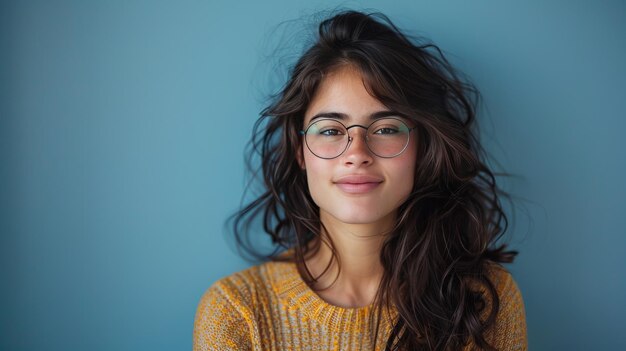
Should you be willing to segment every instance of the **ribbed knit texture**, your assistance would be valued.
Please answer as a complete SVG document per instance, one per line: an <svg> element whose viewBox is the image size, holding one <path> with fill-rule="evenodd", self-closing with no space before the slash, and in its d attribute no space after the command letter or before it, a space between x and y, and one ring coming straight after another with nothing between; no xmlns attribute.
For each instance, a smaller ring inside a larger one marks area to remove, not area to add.
<svg viewBox="0 0 626 351"><path fill-rule="evenodd" d="M334 306L321 299L302 279L294 263L278 262L269 262L234 274L218 281L207 290L199 303L194 324L193 351L207 350L371 350L374 337L373 327L370 323L369 314L373 307L345 308ZM522 297L514 280L505 269L497 265L492 265L489 275L497 290L500 298L500 309L495 326L486 333L487 341L500 350L527 350L525 314ZM382 315L375 350L383 350L392 327L391 320L397 316L397 312L393 310ZM471 343L464 349L469 350L476 348Z"/></svg>

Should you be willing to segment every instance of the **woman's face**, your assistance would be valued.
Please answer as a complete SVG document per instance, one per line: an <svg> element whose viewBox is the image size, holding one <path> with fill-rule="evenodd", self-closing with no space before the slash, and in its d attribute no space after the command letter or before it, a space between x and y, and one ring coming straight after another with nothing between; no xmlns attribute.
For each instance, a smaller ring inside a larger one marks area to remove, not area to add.
<svg viewBox="0 0 626 351"><path fill-rule="evenodd" d="M415 132L410 133L410 141L404 152L394 158L381 158L371 153L365 141L365 129L356 127L348 130L353 139L343 154L333 159L323 159L312 154L304 142L302 148L303 161L301 165L306 171L310 194L320 209L321 219L332 217L340 222L351 224L390 223L395 219L397 209L406 200L412 189L416 164L417 144L415 140ZM352 67L343 67L325 76L321 82L305 114L304 129L319 118L312 119L321 114L335 114L335 118L348 127L356 124L368 127L373 121L372 114L390 110L367 92L359 72ZM410 120L404 120L409 127L413 126Z"/></svg>

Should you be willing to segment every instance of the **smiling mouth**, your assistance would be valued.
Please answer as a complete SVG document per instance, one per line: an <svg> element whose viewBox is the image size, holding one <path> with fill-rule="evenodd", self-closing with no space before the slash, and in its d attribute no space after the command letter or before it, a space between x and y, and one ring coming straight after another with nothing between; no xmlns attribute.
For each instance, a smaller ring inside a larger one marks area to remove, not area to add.
<svg viewBox="0 0 626 351"><path fill-rule="evenodd" d="M347 193L352 194L358 194L367 193L377 188L382 182L364 182L356 183L344 182L335 183L341 190Z"/></svg>

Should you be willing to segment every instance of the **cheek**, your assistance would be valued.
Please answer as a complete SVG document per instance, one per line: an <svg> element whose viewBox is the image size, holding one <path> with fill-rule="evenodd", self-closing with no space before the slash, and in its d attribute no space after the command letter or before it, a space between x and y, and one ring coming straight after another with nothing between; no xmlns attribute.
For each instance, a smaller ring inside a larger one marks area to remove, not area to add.
<svg viewBox="0 0 626 351"><path fill-rule="evenodd" d="M406 151L396 159L393 161L398 161L394 166L395 172L398 176L397 181L402 185L401 187L404 192L410 193L413 189L415 173L417 165L417 152L416 147L413 142Z"/></svg>
<svg viewBox="0 0 626 351"><path fill-rule="evenodd" d="M312 197L316 202L320 195L325 182L329 179L328 171L329 167L326 163L329 161L320 159L313 155L308 150L304 150L303 164L307 177L308 188Z"/></svg>
<svg viewBox="0 0 626 351"><path fill-rule="evenodd" d="M403 194L408 195L412 191L414 183L415 169L414 165L410 165L404 164L396 170L395 174L396 176L394 181L397 183L396 189Z"/></svg>

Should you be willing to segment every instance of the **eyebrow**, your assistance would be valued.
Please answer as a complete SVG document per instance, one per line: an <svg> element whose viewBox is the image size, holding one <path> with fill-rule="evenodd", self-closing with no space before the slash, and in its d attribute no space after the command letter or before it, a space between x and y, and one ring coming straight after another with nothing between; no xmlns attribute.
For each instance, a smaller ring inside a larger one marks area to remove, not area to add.
<svg viewBox="0 0 626 351"><path fill-rule="evenodd" d="M315 120L321 118L330 118L334 119L345 120L349 118L348 114L337 112L323 112L315 115L310 119L309 124ZM378 111L373 113L369 115L369 120L373 120L393 116L401 117L406 118L405 115L396 111L388 110Z"/></svg>

